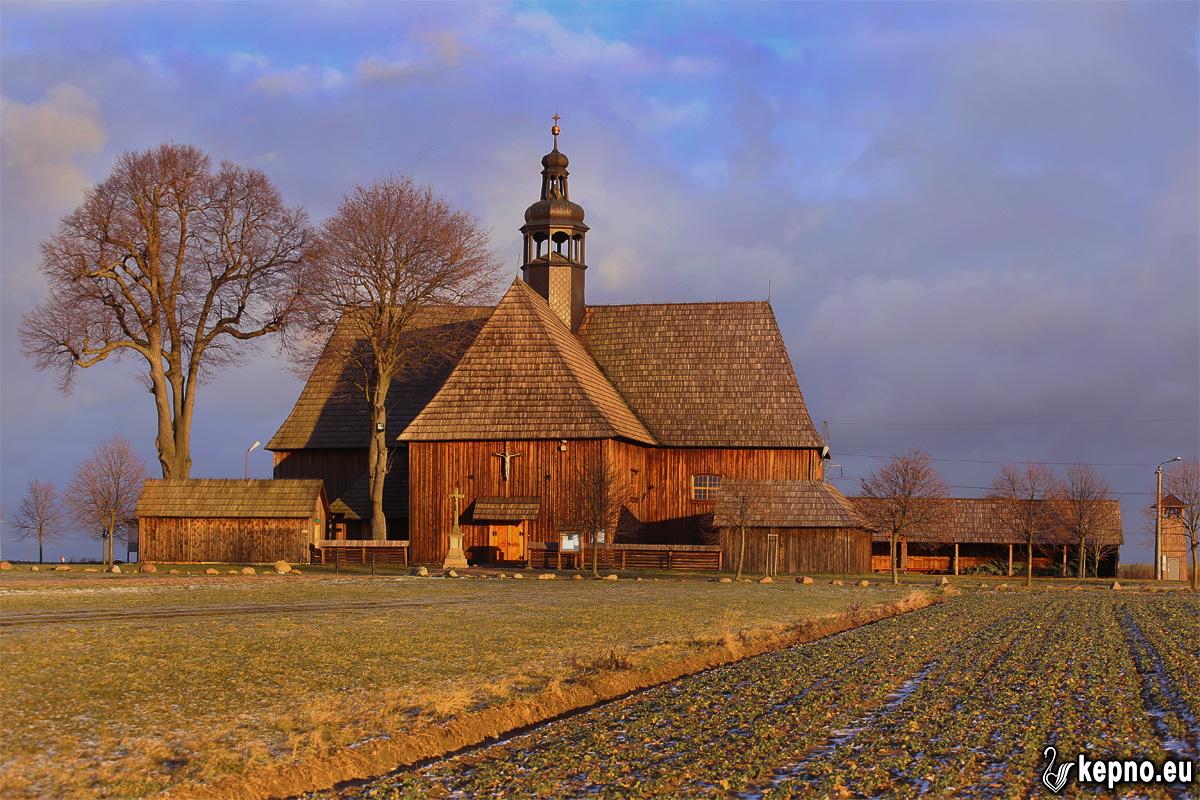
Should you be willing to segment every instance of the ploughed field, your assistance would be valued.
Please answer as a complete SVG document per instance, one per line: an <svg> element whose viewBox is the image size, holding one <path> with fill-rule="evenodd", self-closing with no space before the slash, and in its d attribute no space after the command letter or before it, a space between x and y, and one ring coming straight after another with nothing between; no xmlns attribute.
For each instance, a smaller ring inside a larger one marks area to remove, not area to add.
<svg viewBox="0 0 1200 800"><path fill-rule="evenodd" d="M559 686L571 688L615 670L650 669L760 633L765 635L859 607L885 605L909 595L913 587L714 583L707 579L573 580L565 572L556 580L482 578L338 577L306 566L303 576L168 574L33 573L27 568L0 573L0 798L143 797L231 780L246 781L410 735ZM225 789L215 789L207 796L227 796Z"/></svg>
<svg viewBox="0 0 1200 800"><path fill-rule="evenodd" d="M1022 797L1045 794L1039 783L1045 746L1054 745L1060 757L1200 759L1200 603L1194 595L1093 590L963 594L934 607L698 674L535 728L522 735L382 779L338 795L371 798L504 797L966 797ZM1200 797L1200 783L1187 788L1140 785L1120 791L1148 797ZM1079 785L1070 782L1066 793L1079 794Z"/></svg>

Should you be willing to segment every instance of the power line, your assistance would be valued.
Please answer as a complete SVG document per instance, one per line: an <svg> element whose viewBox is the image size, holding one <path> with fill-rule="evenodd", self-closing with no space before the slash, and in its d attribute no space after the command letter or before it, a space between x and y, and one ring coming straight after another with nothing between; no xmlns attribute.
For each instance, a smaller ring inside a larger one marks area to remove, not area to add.
<svg viewBox="0 0 1200 800"><path fill-rule="evenodd" d="M1004 421L982 422L915 422L893 421L828 421L829 425L892 427L988 427L1011 426L1032 426L1101 425L1200 422L1200 417L1186 418L1120 419L1077 420L1053 421Z"/></svg>
<svg viewBox="0 0 1200 800"><path fill-rule="evenodd" d="M1016 459L965 459L934 457L930 456L930 460L936 462L990 464L1036 464L1050 466L1109 466L1132 467L1156 467L1156 463L1122 462L1111 462L1047 461ZM838 456L858 457L878 459L885 459L892 458L894 454L890 455L847 453L837 453Z"/></svg>
<svg viewBox="0 0 1200 800"><path fill-rule="evenodd" d="M1155 496L1155 492L1115 491L1113 491L1108 494L1119 496ZM962 485L956 484L946 484L947 488L980 490L989 491L994 487L988 486ZM862 476L831 476L829 480L862 480Z"/></svg>

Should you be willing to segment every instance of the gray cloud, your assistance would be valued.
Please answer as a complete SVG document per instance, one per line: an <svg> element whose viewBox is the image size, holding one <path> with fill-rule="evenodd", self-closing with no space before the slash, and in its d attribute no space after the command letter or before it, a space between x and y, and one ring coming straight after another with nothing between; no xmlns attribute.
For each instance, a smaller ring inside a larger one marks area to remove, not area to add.
<svg viewBox="0 0 1200 800"><path fill-rule="evenodd" d="M65 399L16 352L18 316L40 296L36 247L87 180L101 179L117 153L175 139L268 171L290 203L302 203L319 219L356 183L389 173L412 173L472 210L493 230L496 253L515 275L521 212L534 198L550 112L564 114L562 147L572 158L572 194L589 212L589 297L597 302L759 298L771 293L814 418L842 422L1038 422L1195 417L1200 400L1200 279L1196 9L1185 4L1011 4L986 6L759 7L757 15L725 19L708 6L686 15L657 8L617 26L604 8L549 14L495 6L293 7L271 35L227 34L235 19L260 7L153 7L135 36L122 28L130 20L88 8L9 11L4 41L3 330L3 500L10 509L31 477L65 481L72 466L111 431L128 435L150 457L149 403L130 377L133 364L89 371ZM1021 458L1146 463L1199 450L1195 423L888 427L833 424L834 447L840 453L887 453L913 445L953 458ZM293 403L299 387L267 345L253 362L204 386L198 420L197 474L238 474L245 445L268 436ZM986 485L997 466L945 462L944 475L957 486ZM1152 490L1151 470L1112 466L1106 473L1118 491ZM185 16L197 38L155 47L154 26L176 25ZM40 136L33 113L77 120ZM839 455L848 475L865 475L873 459ZM1129 495L1125 508L1132 534L1142 496ZM255 456L258 474L269 474L269 458ZM47 164L44 179L24 162ZM1135 546L1124 560L1147 557ZM10 125L10 107L26 117Z"/></svg>

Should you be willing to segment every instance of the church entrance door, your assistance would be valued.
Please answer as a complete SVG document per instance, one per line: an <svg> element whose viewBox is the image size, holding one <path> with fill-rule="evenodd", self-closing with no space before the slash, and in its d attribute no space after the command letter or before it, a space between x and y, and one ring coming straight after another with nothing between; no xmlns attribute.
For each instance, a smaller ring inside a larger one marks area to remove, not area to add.
<svg viewBox="0 0 1200 800"><path fill-rule="evenodd" d="M499 561L522 561L526 559L525 522L517 524L489 526L489 544Z"/></svg>

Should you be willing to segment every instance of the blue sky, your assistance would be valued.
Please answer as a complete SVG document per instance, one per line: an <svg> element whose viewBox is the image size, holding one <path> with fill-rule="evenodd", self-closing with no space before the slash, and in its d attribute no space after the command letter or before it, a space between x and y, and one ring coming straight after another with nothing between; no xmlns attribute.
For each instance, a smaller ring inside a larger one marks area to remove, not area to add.
<svg viewBox="0 0 1200 800"><path fill-rule="evenodd" d="M21 315L43 295L36 247L122 152L176 140L265 171L292 203L323 219L354 184L389 174L412 174L481 217L502 263L515 274L522 211L534 198L551 113L563 114L561 146L572 159L572 196L588 209L590 302L761 298L771 296L814 419L828 419L845 491L887 454L912 445L927 448L960 495L980 494L1004 460L1097 461L1117 492L1153 491L1153 464L1174 454L1197 457L1200 396L1200 127L1197 5L1187 3L791 4L333 4L281 3L3 4L0 61L3 121L0 233L0 494L11 511L32 477L66 483L75 464L113 432L131 438L153 465L151 407L129 361L88 370L66 398L22 357L15 334ZM271 436L300 389L271 344L250 364L217 376L202 389L194 439L195 475L238 475L247 444ZM1126 560L1147 560L1139 510L1147 495L1126 494ZM5 557L31 553L5 530ZM81 555L96 546L72 537L61 550ZM256 452L251 472L268 476L271 458Z"/></svg>

